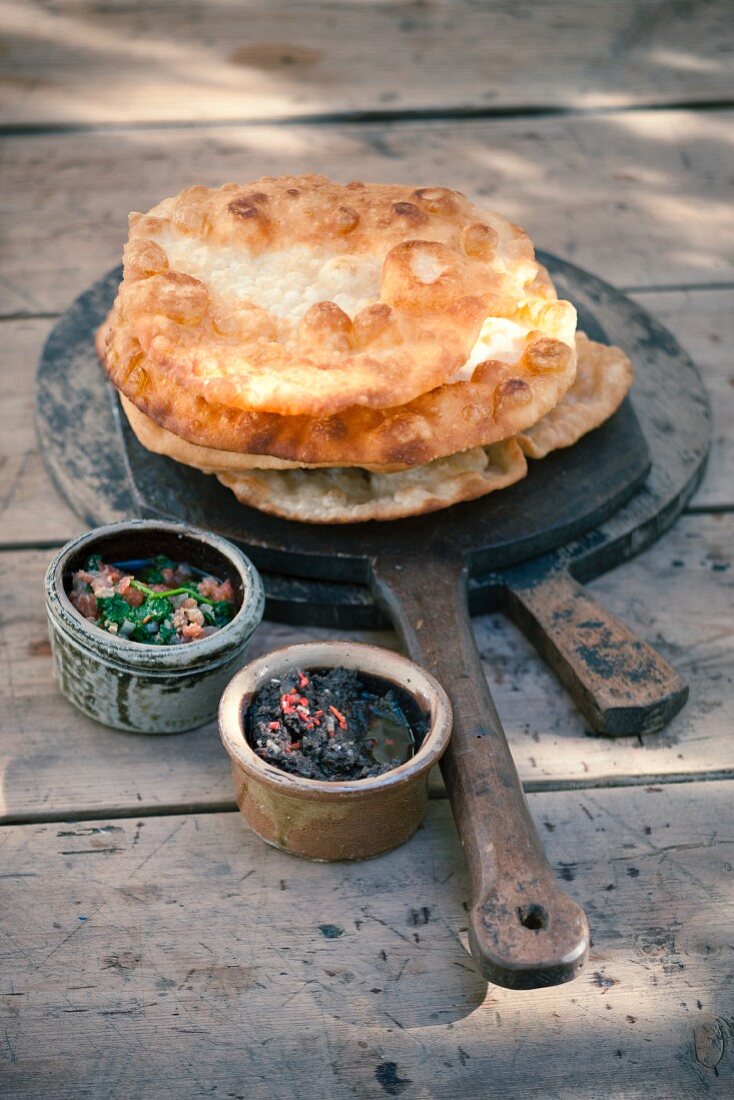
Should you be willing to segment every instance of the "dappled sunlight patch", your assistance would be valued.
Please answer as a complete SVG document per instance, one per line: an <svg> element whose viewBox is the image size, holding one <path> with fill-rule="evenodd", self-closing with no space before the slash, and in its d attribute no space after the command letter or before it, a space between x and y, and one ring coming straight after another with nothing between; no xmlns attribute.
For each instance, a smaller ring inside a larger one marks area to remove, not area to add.
<svg viewBox="0 0 734 1100"><path fill-rule="evenodd" d="M673 69L681 72L698 73L725 73L730 72L731 59L727 56L717 58L663 47L655 47L648 50L646 54L647 59L665 69Z"/></svg>
<svg viewBox="0 0 734 1100"><path fill-rule="evenodd" d="M618 112L605 117L604 122L649 141L654 141L675 146L677 152L688 143L705 141L730 144L734 143L734 135L731 124L731 112L711 113L703 113L692 110L675 110L666 112L652 111Z"/></svg>

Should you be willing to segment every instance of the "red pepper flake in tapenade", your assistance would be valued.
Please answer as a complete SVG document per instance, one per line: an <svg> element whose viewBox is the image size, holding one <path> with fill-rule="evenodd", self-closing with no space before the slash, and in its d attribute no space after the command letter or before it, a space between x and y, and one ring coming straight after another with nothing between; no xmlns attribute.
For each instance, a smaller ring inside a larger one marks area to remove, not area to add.
<svg viewBox="0 0 734 1100"><path fill-rule="evenodd" d="M374 776L398 766L411 756L428 727L427 717L412 697L390 682L351 670L336 669L309 670L309 676L297 668L261 687L246 709L245 722L248 741L258 755L268 763L287 772L307 778L323 780L348 780Z"/></svg>
<svg viewBox="0 0 734 1100"><path fill-rule="evenodd" d="M329 709L336 719L339 725L340 729L345 730L348 724L347 720L343 714L334 706L330 704Z"/></svg>

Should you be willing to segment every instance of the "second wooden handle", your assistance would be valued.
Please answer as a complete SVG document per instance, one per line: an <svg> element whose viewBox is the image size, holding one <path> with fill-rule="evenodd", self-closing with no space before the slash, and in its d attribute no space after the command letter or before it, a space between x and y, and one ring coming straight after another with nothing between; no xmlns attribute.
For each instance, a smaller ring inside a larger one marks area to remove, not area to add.
<svg viewBox="0 0 734 1100"><path fill-rule="evenodd" d="M688 696L688 686L674 669L649 645L595 601L588 591L562 569L542 575L535 570L524 571L522 567L509 573L505 601L505 612L523 631L571 694L579 708L596 731L610 735L646 734L660 730L683 706Z"/></svg>

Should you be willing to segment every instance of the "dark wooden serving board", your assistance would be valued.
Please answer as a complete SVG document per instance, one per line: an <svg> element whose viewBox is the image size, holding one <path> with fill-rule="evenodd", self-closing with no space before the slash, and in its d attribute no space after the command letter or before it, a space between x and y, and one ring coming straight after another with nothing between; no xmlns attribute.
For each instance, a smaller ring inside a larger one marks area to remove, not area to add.
<svg viewBox="0 0 734 1100"><path fill-rule="evenodd" d="M468 610L501 606L528 633L596 728L610 734L654 731L684 704L688 688L657 654L593 601L580 583L640 551L672 523L701 476L710 437L709 411L697 371L669 334L637 306L595 278L552 257L543 255L560 291L580 308L580 328L625 347L638 372L633 396L608 423L573 447L532 464L527 478L504 492L430 516L391 523L328 528L288 523L238 505L216 481L142 450L129 430L95 360L91 336L113 298L120 272L113 272L79 299L51 333L39 370L38 423L43 450L53 476L74 508L92 525L134 515L170 516L216 530L242 543L265 573L271 611L290 619L361 624L379 609L395 624L410 654L443 681L454 705L454 735L442 767L475 889L469 929L473 953L485 975L499 984L528 987L567 980L578 972L589 946L585 915L554 880L529 816L502 728L491 700L471 632Z"/></svg>

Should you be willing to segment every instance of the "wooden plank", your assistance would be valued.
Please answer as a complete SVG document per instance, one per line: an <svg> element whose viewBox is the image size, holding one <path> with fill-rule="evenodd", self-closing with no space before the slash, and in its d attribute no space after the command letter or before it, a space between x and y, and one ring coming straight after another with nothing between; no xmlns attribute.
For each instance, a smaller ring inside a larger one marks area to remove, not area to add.
<svg viewBox="0 0 734 1100"><path fill-rule="evenodd" d="M734 337L734 288L730 287L716 291L646 292L633 295L641 305L652 313L674 334L689 353L701 371L710 398L713 417L713 441L705 478L691 505L698 508L731 506L734 502L734 367L730 350Z"/></svg>
<svg viewBox="0 0 734 1100"><path fill-rule="evenodd" d="M251 119L348 112L561 105L577 108L638 103L667 103L732 96L726 57L733 46L727 0L715 0L703 6L640 4L632 0L575 6L572 15L539 1L485 5L449 0L379 4L250 0L245 4L182 2L67 3L59 10L39 1L4 5L3 105L0 122L25 125L164 120Z"/></svg>
<svg viewBox="0 0 734 1100"><path fill-rule="evenodd" d="M732 207L724 193L734 112L632 112L601 117L418 123L383 126L270 126L191 130L122 131L115 133L20 137L7 141L4 186L5 279L0 294L0 314L59 311L103 273L119 262L129 209L148 209L163 197L193 183L219 184L229 179L247 180L260 175L321 171L336 177L453 185L525 226L539 245L618 285L703 284L731 278Z"/></svg>
<svg viewBox="0 0 734 1100"><path fill-rule="evenodd" d="M733 601L728 533L734 526L731 515L684 517L660 542L636 559L598 579L590 587L592 593L637 634L653 645L690 682L690 701L661 734L646 737L610 739L592 733L552 675L518 631L497 614L475 619L475 632L489 683L510 741L516 764L526 786L621 782L623 777L663 775L670 777L729 770L734 764L726 699L734 686L731 670L734 633L731 626Z"/></svg>
<svg viewBox="0 0 734 1100"><path fill-rule="evenodd" d="M13 545L54 541L61 543L84 529L84 524L75 516L52 484L43 464L35 431L35 370L42 346L52 322L26 320L2 323L0 346L0 469L2 473L2 487L0 491L0 522L2 526L1 543Z"/></svg>
<svg viewBox="0 0 734 1100"><path fill-rule="evenodd" d="M263 846L233 813L4 828L0 931L3 1094L8 1100L50 1094L57 1100L86 1096L197 1097L214 1094L273 1100L408 1097L549 1096L688 1098L701 1095L730 1096L734 1079L731 886L734 857L734 782L658 788L531 795L530 803L556 870L589 913L594 943L586 971L571 985L524 993L488 987L475 973L466 945L467 878L446 802L432 803L426 824L408 845L378 860L352 865L310 865Z"/></svg>
<svg viewBox="0 0 734 1100"><path fill-rule="evenodd" d="M731 672L734 650L731 551L734 516L720 515L685 517L655 548L594 583L593 590L617 616L653 645L691 682L691 701L663 732L643 740L594 736L561 687L520 634L498 614L475 619L475 631L492 692L506 730L520 775L529 789L622 783L660 776L683 778L698 774L734 774L730 716L734 702L734 683ZM0 729L3 775L0 816L14 820L84 812L105 814L174 806L218 806L230 804L233 796L228 763L213 726L176 737L154 738L107 731L76 712L59 694L53 682L40 583L51 552L7 553L0 554L0 597L4 611L0 637L7 666L1 692ZM253 639L251 657L290 642L327 637L354 637L395 646L392 634L368 635L264 623ZM443 790L437 777L433 790Z"/></svg>

